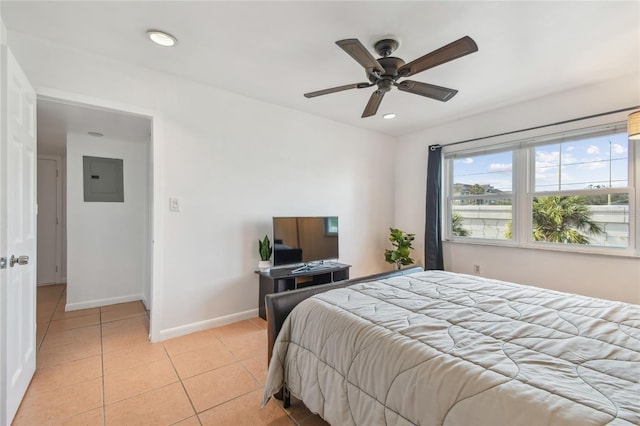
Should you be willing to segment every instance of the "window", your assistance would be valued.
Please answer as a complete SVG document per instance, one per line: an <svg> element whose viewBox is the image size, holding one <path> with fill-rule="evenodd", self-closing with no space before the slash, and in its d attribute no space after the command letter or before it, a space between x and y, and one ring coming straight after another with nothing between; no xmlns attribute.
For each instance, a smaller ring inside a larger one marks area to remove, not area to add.
<svg viewBox="0 0 640 426"><path fill-rule="evenodd" d="M534 192L529 209L532 216L532 241L599 246L628 247L630 231L629 222L629 172L628 141L626 132L596 136L531 148L535 162Z"/></svg>
<svg viewBox="0 0 640 426"><path fill-rule="evenodd" d="M326 217L325 220L325 234L328 235L338 235L338 219L337 215L332 217Z"/></svg>
<svg viewBox="0 0 640 426"><path fill-rule="evenodd" d="M625 126L612 125L605 128L592 129L585 132L552 136L543 141L520 141L487 151L462 151L445 155L446 187L447 237L454 240L479 241L541 247L562 247L583 250L634 247L632 215L635 193L633 178L635 165L633 147L629 142Z"/></svg>
<svg viewBox="0 0 640 426"><path fill-rule="evenodd" d="M453 185L451 189L452 235L473 238L505 239L509 238L506 229L512 218L513 194L512 188L513 180L513 156L511 151L466 157L453 160Z"/></svg>

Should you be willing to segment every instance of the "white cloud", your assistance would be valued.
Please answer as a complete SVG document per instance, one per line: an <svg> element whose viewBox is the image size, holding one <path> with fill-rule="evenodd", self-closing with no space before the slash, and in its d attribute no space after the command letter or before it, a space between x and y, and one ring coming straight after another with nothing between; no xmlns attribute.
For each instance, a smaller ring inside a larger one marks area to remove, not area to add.
<svg viewBox="0 0 640 426"><path fill-rule="evenodd" d="M607 167L608 163L608 159L607 161L595 161L587 162L583 164L580 164L578 167L583 170L592 170L601 169Z"/></svg>
<svg viewBox="0 0 640 426"><path fill-rule="evenodd" d="M559 151L544 152L546 151L536 151L536 169L540 169L557 168L559 164Z"/></svg>
<svg viewBox="0 0 640 426"><path fill-rule="evenodd" d="M557 151L548 152L542 151L536 151L536 161L539 162L549 163L553 163L557 164L559 159L559 152Z"/></svg>
<svg viewBox="0 0 640 426"><path fill-rule="evenodd" d="M511 171L512 169L512 164L510 163L494 163L490 164L489 169L491 171Z"/></svg>
<svg viewBox="0 0 640 426"><path fill-rule="evenodd" d="M556 173L544 173L536 172L535 178L536 186L548 186L555 183L556 188L554 189L557 189L558 177L557 170Z"/></svg>
<svg viewBox="0 0 640 426"><path fill-rule="evenodd" d="M472 164L474 162L473 158L472 158L466 157L468 158L465 158L461 160L459 160L465 164Z"/></svg>
<svg viewBox="0 0 640 426"><path fill-rule="evenodd" d="M622 154L627 152L627 148L619 144L612 144L612 149L613 153L618 154Z"/></svg>
<svg viewBox="0 0 640 426"><path fill-rule="evenodd" d="M486 179L483 179L482 184L487 184L493 186L493 187L502 191L507 191L505 192L511 191L512 181L509 179L505 179L498 175L486 175Z"/></svg>
<svg viewBox="0 0 640 426"><path fill-rule="evenodd" d="M592 155L595 154L599 154L600 152L599 148L598 147L594 145L590 145L587 149L586 151L587 153Z"/></svg>
<svg viewBox="0 0 640 426"><path fill-rule="evenodd" d="M566 152L570 152L575 150L575 147L573 146L568 146L565 151Z"/></svg>

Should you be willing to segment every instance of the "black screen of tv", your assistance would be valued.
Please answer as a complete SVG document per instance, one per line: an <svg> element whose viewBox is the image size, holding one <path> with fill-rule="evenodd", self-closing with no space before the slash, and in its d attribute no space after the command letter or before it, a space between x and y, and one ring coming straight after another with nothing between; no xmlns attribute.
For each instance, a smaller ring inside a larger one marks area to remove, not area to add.
<svg viewBox="0 0 640 426"><path fill-rule="evenodd" d="M339 237L338 232L338 216L327 216L323 217L273 217L273 232L274 266L292 264L307 263L338 258Z"/></svg>

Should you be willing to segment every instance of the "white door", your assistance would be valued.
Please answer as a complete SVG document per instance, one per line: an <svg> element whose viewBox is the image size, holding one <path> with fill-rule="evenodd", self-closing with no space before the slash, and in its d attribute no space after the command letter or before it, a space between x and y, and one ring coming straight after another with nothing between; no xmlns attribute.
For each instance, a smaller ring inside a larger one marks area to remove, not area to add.
<svg viewBox="0 0 640 426"><path fill-rule="evenodd" d="M1 149L2 154L0 168L4 170L2 194L3 213L0 246L2 250L1 257L6 257L7 261L1 292L0 311L2 315L0 334L0 344L4 355L1 367L2 416L0 424L10 424L14 416L35 371L36 349L36 228L36 96L24 74L6 46L2 46L0 53L2 68L0 75L2 86L0 101L0 116L2 120Z"/></svg>
<svg viewBox="0 0 640 426"><path fill-rule="evenodd" d="M61 211L61 188L59 170L61 161L59 157L47 156L38 156L37 165L37 203L38 207L37 226L37 285L60 283L61 243L61 225L60 221Z"/></svg>

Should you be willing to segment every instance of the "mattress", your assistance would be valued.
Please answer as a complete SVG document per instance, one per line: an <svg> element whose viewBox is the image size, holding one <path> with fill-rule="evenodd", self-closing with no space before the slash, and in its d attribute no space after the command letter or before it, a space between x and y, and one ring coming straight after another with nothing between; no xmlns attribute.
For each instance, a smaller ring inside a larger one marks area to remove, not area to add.
<svg viewBox="0 0 640 426"><path fill-rule="evenodd" d="M300 303L287 318L275 343L264 394L264 403L284 385L312 411L334 425L571 425L640 425L640 306L563 293L527 286L441 271L426 271L414 274L358 284L316 295Z"/></svg>

